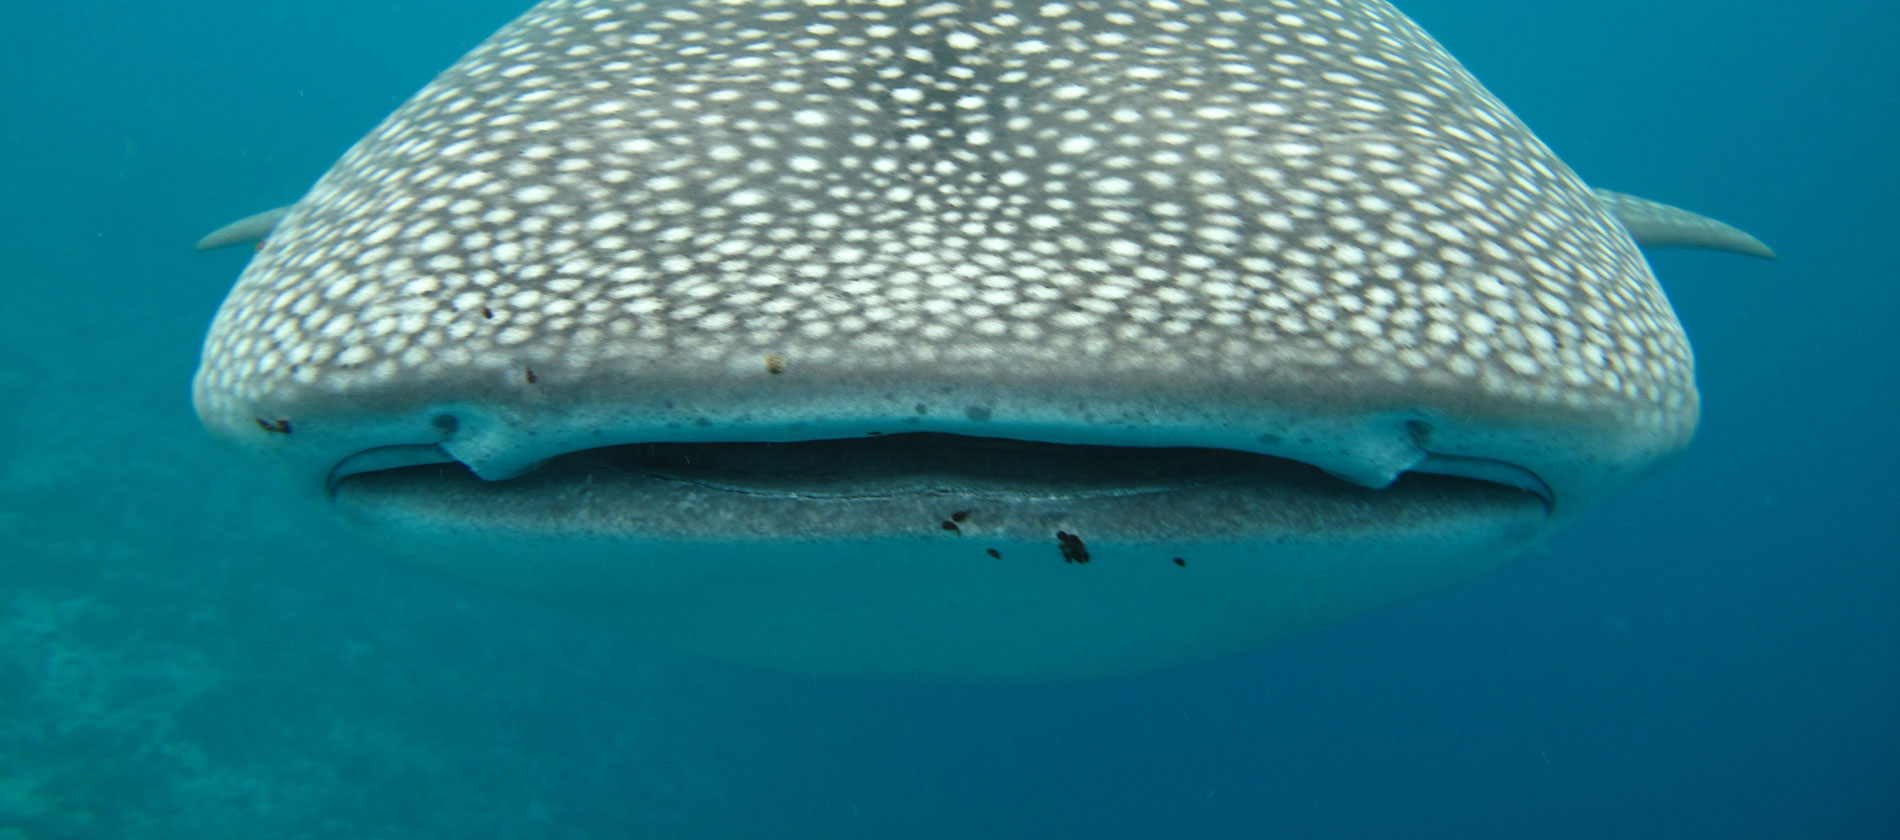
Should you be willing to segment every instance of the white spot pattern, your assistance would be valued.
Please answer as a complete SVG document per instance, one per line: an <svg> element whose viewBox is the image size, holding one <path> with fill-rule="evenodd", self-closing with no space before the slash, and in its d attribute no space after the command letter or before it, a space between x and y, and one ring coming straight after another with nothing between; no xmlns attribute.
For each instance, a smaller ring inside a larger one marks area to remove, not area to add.
<svg viewBox="0 0 1900 840"><path fill-rule="evenodd" d="M700 361L707 370L751 370L766 352L833 369L1062 371L1108 364L1130 376L1186 370L1333 390L1455 393L1466 412L1540 405L1641 415L1665 425L1694 403L1690 349L1645 263L1583 185L1439 47L1393 8L1376 0L1297 0L1016 3L1000 0L946 2L553 0L538 5L445 72L349 152L278 228L226 302L207 341L200 393L242 407L398 383L431 400L425 384L558 364L582 375L657 359Z"/></svg>

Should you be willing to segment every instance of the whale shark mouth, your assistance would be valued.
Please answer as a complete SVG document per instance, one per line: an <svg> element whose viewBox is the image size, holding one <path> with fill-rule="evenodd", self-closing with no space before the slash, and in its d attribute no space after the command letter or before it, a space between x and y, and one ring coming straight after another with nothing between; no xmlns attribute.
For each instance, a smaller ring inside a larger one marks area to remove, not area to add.
<svg viewBox="0 0 1900 840"><path fill-rule="evenodd" d="M1297 460L1221 449L1060 444L917 431L862 438L789 442L637 443L569 451L507 479L485 480L461 462L439 462L354 471L335 480L330 504L346 523L382 547L423 567L497 591L536 598L687 652L802 672L910 679L1068 679L1127 673L1217 656L1475 577L1550 529L1557 518L1539 492L1480 478L1408 472L1381 489L1354 483Z"/></svg>
<svg viewBox="0 0 1900 840"><path fill-rule="evenodd" d="M1435 458L1383 488L1363 487L1296 460L1249 452L1199 447L1143 447L1056 443L915 431L861 438L783 442L650 442L591 448L548 458L520 476L486 481L459 463L402 464L378 469L357 468L332 478L332 497L347 510L395 507L426 518L466 518L482 527L696 540L818 540L913 535L957 536L975 533L1026 539L1048 536L1055 524L1089 520L1098 535L1146 541L1213 538L1254 539L1266 534L1308 534L1373 527L1403 530L1405 522L1504 516L1513 520L1550 515L1550 491L1529 471L1488 460Z"/></svg>

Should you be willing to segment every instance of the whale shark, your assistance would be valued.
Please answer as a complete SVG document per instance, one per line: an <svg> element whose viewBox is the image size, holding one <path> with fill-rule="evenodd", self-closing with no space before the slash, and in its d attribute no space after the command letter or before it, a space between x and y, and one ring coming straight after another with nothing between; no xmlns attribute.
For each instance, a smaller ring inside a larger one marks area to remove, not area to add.
<svg viewBox="0 0 1900 840"><path fill-rule="evenodd" d="M262 240L211 324L194 384L194 406L209 432L329 510L379 550L442 573L565 607L682 651L797 672L909 679L1041 680L1111 676L1208 660L1481 576L1688 445L1700 413L1690 343L1639 247L1700 247L1773 257L1747 233L1676 207L1589 187L1420 27L1382 0L688 0L539 2L444 71L344 154L299 201L214 232L200 248Z"/></svg>

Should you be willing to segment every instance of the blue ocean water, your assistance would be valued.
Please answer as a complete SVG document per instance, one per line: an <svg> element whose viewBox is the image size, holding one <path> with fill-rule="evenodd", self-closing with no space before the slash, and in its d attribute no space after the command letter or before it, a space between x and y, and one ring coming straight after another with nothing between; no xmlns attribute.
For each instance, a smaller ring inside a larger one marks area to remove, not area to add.
<svg viewBox="0 0 1900 840"><path fill-rule="evenodd" d="M1742 225L1779 249L1781 263L1672 251L1651 258L1697 347L1704 423L1690 451L1493 578L1216 663L1129 679L1048 686L907 685L812 679L722 665L659 650L539 606L415 573L368 551L299 499L213 445L196 425L186 392L206 323L247 254L192 254L188 244L221 222L293 199L355 139L459 54L523 9L523 0L339 0L318 4L71 2L10 8L0 39L0 615L0 840L75 838L768 837L1900 837L1900 497L1890 477L1900 462L1900 283L1890 226L1900 181L1900 8L1888 0L1737 3L1714 0L1399 0L1588 181L1691 207Z"/></svg>

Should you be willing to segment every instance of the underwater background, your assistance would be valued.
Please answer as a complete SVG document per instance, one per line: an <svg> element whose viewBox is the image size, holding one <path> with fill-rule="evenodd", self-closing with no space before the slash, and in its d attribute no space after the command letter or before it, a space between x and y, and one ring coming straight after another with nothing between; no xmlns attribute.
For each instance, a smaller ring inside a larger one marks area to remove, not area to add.
<svg viewBox="0 0 1900 840"><path fill-rule="evenodd" d="M542 607L413 571L361 546L310 504L213 444L193 417L187 391L205 327L249 252L192 253L190 243L228 220L293 201L356 139L436 73L527 6L527 0L331 0L321 3L68 1L11 5L0 43L0 840L111 838L1082 837L1900 837L1900 332L1895 196L1900 194L1900 6L1889 0L1398 0L1591 184L1672 202L1740 225L1778 249L1779 264L1689 251L1650 256L1697 349L1704 421L1692 449L1498 574L1462 588L1208 664L1126 679L1051 685L914 685L819 679L741 668L668 652Z"/></svg>

